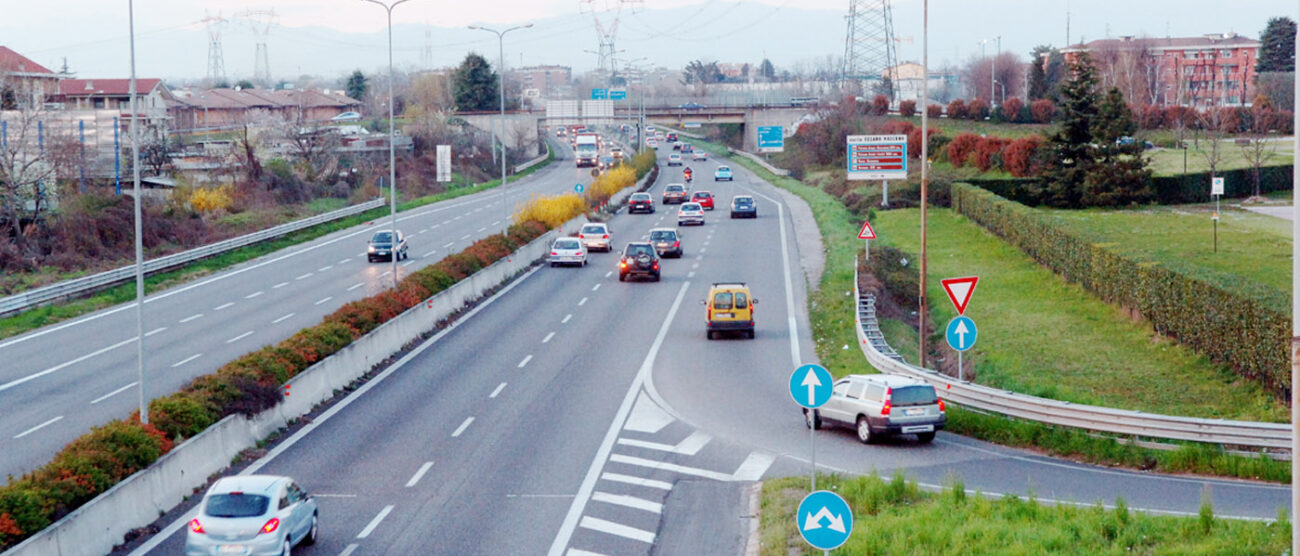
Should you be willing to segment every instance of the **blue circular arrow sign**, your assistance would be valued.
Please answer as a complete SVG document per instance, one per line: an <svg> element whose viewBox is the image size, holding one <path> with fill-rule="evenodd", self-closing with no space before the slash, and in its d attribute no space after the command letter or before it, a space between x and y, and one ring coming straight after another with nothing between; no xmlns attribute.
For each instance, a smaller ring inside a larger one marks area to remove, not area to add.
<svg viewBox="0 0 1300 556"><path fill-rule="evenodd" d="M584 188L582 184L580 182L579 184L575 184L574 189L575 193L582 193Z"/></svg>
<svg viewBox="0 0 1300 556"><path fill-rule="evenodd" d="M976 342L978 335L977 329L973 320L963 315L951 320L947 326L946 333L946 338L948 343L954 350L962 352L969 350Z"/></svg>
<svg viewBox="0 0 1300 556"><path fill-rule="evenodd" d="M800 405L806 408L813 409L825 404L831 397L833 379L829 371L820 365L812 364L799 366L792 374L789 385L792 398Z"/></svg>
<svg viewBox="0 0 1300 556"><path fill-rule="evenodd" d="M850 535L853 525L853 515L846 501L836 493L820 490L807 495L800 504L796 514L797 526L804 540L817 549L830 550L837 548L844 544Z"/></svg>

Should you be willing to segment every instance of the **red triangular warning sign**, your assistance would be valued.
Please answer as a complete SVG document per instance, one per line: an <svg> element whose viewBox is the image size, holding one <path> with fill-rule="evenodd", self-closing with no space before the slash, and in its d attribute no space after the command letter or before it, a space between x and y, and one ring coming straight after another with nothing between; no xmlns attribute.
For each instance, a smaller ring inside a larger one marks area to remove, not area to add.
<svg viewBox="0 0 1300 556"><path fill-rule="evenodd" d="M977 276L942 279L941 282L947 295L960 315L963 315L969 301L979 279Z"/></svg>
<svg viewBox="0 0 1300 556"><path fill-rule="evenodd" d="M863 227L858 235L858 239L862 239L867 240L872 239L876 239L877 237L874 231L871 227L869 223L864 221Z"/></svg>

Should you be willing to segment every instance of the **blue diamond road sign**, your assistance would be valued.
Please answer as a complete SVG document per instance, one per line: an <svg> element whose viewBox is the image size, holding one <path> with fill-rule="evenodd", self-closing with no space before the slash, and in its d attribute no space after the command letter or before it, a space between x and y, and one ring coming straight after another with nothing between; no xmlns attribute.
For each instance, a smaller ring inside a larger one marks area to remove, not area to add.
<svg viewBox="0 0 1300 556"><path fill-rule="evenodd" d="M837 548L844 544L850 535L853 525L853 516L849 507L845 500L833 492L821 490L812 493L805 497L799 506L796 515L797 525L804 540L817 549L830 550Z"/></svg>
<svg viewBox="0 0 1300 556"><path fill-rule="evenodd" d="M978 334L976 326L973 320L963 315L951 320L947 326L946 333L946 339L949 344L954 350L962 352L969 350L975 344Z"/></svg>
<svg viewBox="0 0 1300 556"><path fill-rule="evenodd" d="M820 365L812 364L799 366L792 374L789 385L792 398L800 405L810 409L814 409L826 403L831 396L833 379L829 371Z"/></svg>

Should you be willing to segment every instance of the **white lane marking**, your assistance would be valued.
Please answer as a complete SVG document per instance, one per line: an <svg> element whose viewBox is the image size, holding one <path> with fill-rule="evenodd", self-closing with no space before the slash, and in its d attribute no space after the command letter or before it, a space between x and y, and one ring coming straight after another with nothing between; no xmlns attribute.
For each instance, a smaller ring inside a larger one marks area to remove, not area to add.
<svg viewBox="0 0 1300 556"><path fill-rule="evenodd" d="M333 268L333 265L327 265L327 266L319 268L317 272L324 272L329 270Z"/></svg>
<svg viewBox="0 0 1300 556"><path fill-rule="evenodd" d="M756 481L760 479L773 462L775 458L772 455L754 452L750 454L733 475L733 479L739 481Z"/></svg>
<svg viewBox="0 0 1300 556"><path fill-rule="evenodd" d="M302 280L306 278L310 277L314 274L310 272L303 274L295 278L297 280Z"/></svg>
<svg viewBox="0 0 1300 556"><path fill-rule="evenodd" d="M701 477L721 481L729 481L734 479L731 475L704 469L696 468L636 457L619 454L614 454L609 457L609 462L617 463L662 470Z"/></svg>
<svg viewBox="0 0 1300 556"><path fill-rule="evenodd" d="M602 284L598 283L594 285L592 289L593 292L598 290L601 286L601 285Z"/></svg>
<svg viewBox="0 0 1300 556"><path fill-rule="evenodd" d="M610 425L596 453L573 502L548 552L548 556L561 556L567 547L580 520L586 521L582 514L605 464L608 459L619 432L644 384L647 382L657 354L663 344L670 326L691 283L687 281L680 287L676 297L651 346Z"/></svg>
<svg viewBox="0 0 1300 556"><path fill-rule="evenodd" d="M395 363L339 402L333 405L318 417L305 425L287 439L278 444L264 456L255 461L238 473L238 475L248 475L255 474L305 438L317 428L359 399L371 389L377 386L394 373L399 371L447 335L457 330L459 326L534 275L541 267L537 266L526 272L518 279L512 282L426 341L405 355ZM198 516L198 508L195 507L174 520L130 553L129 556L144 556L187 526L190 520Z"/></svg>
<svg viewBox="0 0 1300 556"><path fill-rule="evenodd" d="M697 263L693 263L692 268L693 269L698 269L700 265L698 262Z"/></svg>
<svg viewBox="0 0 1300 556"><path fill-rule="evenodd" d="M588 298L587 297L583 297L578 303L578 306L581 306L585 304L588 300Z"/></svg>
<svg viewBox="0 0 1300 556"><path fill-rule="evenodd" d="M438 252L437 251L436 249L435 249L422 255L422 257L426 258L431 256Z"/></svg>
<svg viewBox="0 0 1300 556"><path fill-rule="evenodd" d="M233 302L229 302L222 305L215 307L214 306L214 311L219 311L230 307L234 305L234 303Z"/></svg>
<svg viewBox="0 0 1300 556"><path fill-rule="evenodd" d="M273 289L277 289L286 286L290 282L282 282L273 286Z"/></svg>
<svg viewBox="0 0 1300 556"><path fill-rule="evenodd" d="M329 301L332 300L332 296L329 296L315 302L314 305L320 305Z"/></svg>
<svg viewBox="0 0 1300 556"><path fill-rule="evenodd" d="M15 439L19 439L23 437L33 433L42 428L52 424L64 418L62 416L58 416L38 425L27 430L13 437Z"/></svg>
<svg viewBox="0 0 1300 556"><path fill-rule="evenodd" d="M454 438L460 436L475 419L474 417L469 417L455 430L451 436Z"/></svg>
<svg viewBox="0 0 1300 556"><path fill-rule="evenodd" d="M405 485L406 488L414 487L418 482L432 466L434 462L430 461L423 464Z"/></svg>
<svg viewBox="0 0 1300 556"><path fill-rule="evenodd" d="M688 278L692 278L696 275L695 271L691 271L689 272L688 273Z"/></svg>
<svg viewBox="0 0 1300 556"><path fill-rule="evenodd" d="M562 319L561 324L566 323L571 319L572 315L573 314L566 314L566 316Z"/></svg>
<svg viewBox="0 0 1300 556"><path fill-rule="evenodd" d="M237 336L232 338L226 341L227 344L233 343L251 335L255 332L253 331L249 331Z"/></svg>
<svg viewBox="0 0 1300 556"><path fill-rule="evenodd" d="M350 556L360 545L353 543L346 546L344 550L340 552L339 556ZM319 494L314 496L320 496Z"/></svg>
<svg viewBox="0 0 1300 556"><path fill-rule="evenodd" d="M105 400L115 395L133 387L137 385L139 381L134 381L126 385L100 397L95 399L90 402L93 405Z"/></svg>
<svg viewBox="0 0 1300 556"><path fill-rule="evenodd" d="M570 548L565 554L565 556L607 556L609 555L577 549Z"/></svg>
<svg viewBox="0 0 1300 556"><path fill-rule="evenodd" d="M483 232L487 230L487 227L483 227L481 228L480 228L476 231L479 233Z"/></svg>
<svg viewBox="0 0 1300 556"><path fill-rule="evenodd" d="M643 542L653 544L655 537L655 533L588 516L584 516L581 521L580 526L584 528Z"/></svg>
<svg viewBox="0 0 1300 556"><path fill-rule="evenodd" d="M382 278L392 274L392 272L390 269L389 271L386 271L378 276L381 278Z"/></svg>
<svg viewBox="0 0 1300 556"><path fill-rule="evenodd" d="M471 234L465 234L459 239L463 240L467 239L471 237Z"/></svg>
<svg viewBox="0 0 1300 556"><path fill-rule="evenodd" d="M555 333L556 332L551 332L547 334L542 341L542 343L547 343L554 337Z"/></svg>
<svg viewBox="0 0 1300 556"><path fill-rule="evenodd" d="M699 249L699 253L704 253L707 251L707 247L703 247L703 246Z"/></svg>
<svg viewBox="0 0 1300 556"><path fill-rule="evenodd" d="M202 356L202 354L198 353L171 365L171 368L177 368Z"/></svg>
<svg viewBox="0 0 1300 556"><path fill-rule="evenodd" d="M605 472L601 474L601 479L604 480L634 485L661 489L664 490L671 490L673 485L667 482L614 473Z"/></svg>
<svg viewBox="0 0 1300 556"><path fill-rule="evenodd" d="M507 386L507 382L503 382L499 384L489 396L489 398L496 398L503 389Z"/></svg>
<svg viewBox="0 0 1300 556"><path fill-rule="evenodd" d="M245 299L252 299L257 297L261 295L263 295L264 291L258 291L253 293L246 296L245 295Z"/></svg>
<svg viewBox="0 0 1300 556"><path fill-rule="evenodd" d="M618 495L597 491L592 494L592 501L607 503L650 512L655 513L662 513L662 504L649 501L626 495Z"/></svg>
<svg viewBox="0 0 1300 556"><path fill-rule="evenodd" d="M146 333L145 336L148 337L164 331L167 330L167 327L161 327L152 330Z"/></svg>
<svg viewBox="0 0 1300 556"><path fill-rule="evenodd" d="M340 264L340 265L348 262L352 259L349 258L345 258L340 260L335 264Z"/></svg>
<svg viewBox="0 0 1300 556"><path fill-rule="evenodd" d="M30 375L25 377L13 380L0 386L0 391L4 391L13 387L29 381L58 371L69 366L79 363L125 345L135 342L137 338L134 336L130 338L80 357Z"/></svg>
<svg viewBox="0 0 1300 556"><path fill-rule="evenodd" d="M455 242L448 242L441 247L445 248L449 248L454 245Z"/></svg>
<svg viewBox="0 0 1300 556"><path fill-rule="evenodd" d="M435 224L431 226L430 229L435 229L441 226L441 224Z"/></svg>
<svg viewBox="0 0 1300 556"><path fill-rule="evenodd" d="M617 440L618 444L661 451L692 456L697 454L713 437L700 431L695 431L676 445L672 445L633 439L621 438Z"/></svg>
<svg viewBox="0 0 1300 556"><path fill-rule="evenodd" d="M613 272L614 271L608 271L605 275L606 278L608 278L612 276Z"/></svg>
<svg viewBox="0 0 1300 556"><path fill-rule="evenodd" d="M177 322L182 323L187 323L202 317L204 316L203 313L196 313Z"/></svg>
<svg viewBox="0 0 1300 556"><path fill-rule="evenodd" d="M695 258L695 260L702 260L702 255L697 255Z"/></svg>
<svg viewBox="0 0 1300 556"><path fill-rule="evenodd" d="M521 360L517 366L517 368L522 368L526 366L531 360L534 357L530 354L525 357Z"/></svg>
<svg viewBox="0 0 1300 556"><path fill-rule="evenodd" d="M271 324L277 324L294 316L296 314L291 312L276 319Z"/></svg>
<svg viewBox="0 0 1300 556"><path fill-rule="evenodd" d="M428 231L428 228L424 228L426 229L422 229L417 232L418 233L422 234Z"/></svg>
<svg viewBox="0 0 1300 556"><path fill-rule="evenodd" d="M405 267L409 267L417 262L416 260L412 260L401 264L401 266Z"/></svg>
<svg viewBox="0 0 1300 556"><path fill-rule="evenodd" d="M495 226L500 225L501 221L502 220L497 220L492 223L492 226Z"/></svg>
<svg viewBox="0 0 1300 556"><path fill-rule="evenodd" d="M796 326L794 295L790 269L790 259L787 241L786 223L784 217L784 209L782 203L778 200L755 191L754 193L767 199L778 207L778 218L781 243L783 274L787 305L788 325L792 361L796 367L801 364L802 360Z"/></svg>
<svg viewBox="0 0 1300 556"><path fill-rule="evenodd" d="M357 283L347 288L347 291L352 291L363 286L364 282L360 283Z"/></svg>
<svg viewBox="0 0 1300 556"><path fill-rule="evenodd" d="M392 505L386 505L379 513L357 536L357 538L367 538L387 515L393 510L394 506Z"/></svg>

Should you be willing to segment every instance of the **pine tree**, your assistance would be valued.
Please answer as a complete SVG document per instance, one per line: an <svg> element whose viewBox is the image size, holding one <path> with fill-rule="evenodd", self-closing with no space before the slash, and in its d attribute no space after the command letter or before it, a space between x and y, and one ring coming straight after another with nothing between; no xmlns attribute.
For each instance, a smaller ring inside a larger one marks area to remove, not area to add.
<svg viewBox="0 0 1300 556"><path fill-rule="evenodd" d="M367 79L360 70L356 70L348 77L345 87L346 95L350 98L357 100L362 100L368 86Z"/></svg>
<svg viewBox="0 0 1300 556"><path fill-rule="evenodd" d="M1046 45L1041 45L1034 48L1030 55L1029 64L1030 64L1029 85L1029 89L1027 97L1030 101L1040 99L1047 98L1049 91L1049 85L1044 67L1045 63L1044 56L1052 51L1051 47Z"/></svg>
<svg viewBox="0 0 1300 556"><path fill-rule="evenodd" d="M1295 68L1295 44L1296 22L1287 17L1270 18L1261 36L1261 46L1256 69L1257 73L1272 72L1292 72Z"/></svg>
<svg viewBox="0 0 1300 556"><path fill-rule="evenodd" d="M1092 138L1096 153L1096 162L1088 172L1084 182L1081 201L1084 206L1112 206L1147 203L1155 196L1151 184L1151 172L1144 157L1142 145L1131 137L1137 130L1136 119L1118 88L1111 88L1100 104L1096 116L1091 125Z"/></svg>
<svg viewBox="0 0 1300 556"><path fill-rule="evenodd" d="M1079 207L1082 196L1082 187L1088 173L1095 163L1096 155L1092 146L1092 124L1098 110L1097 104L1095 67L1087 52L1082 52L1070 68L1072 77L1061 85L1059 110L1062 116L1060 129L1049 138L1048 147L1052 154L1052 162L1044 174L1045 203L1052 206L1065 207Z"/></svg>
<svg viewBox="0 0 1300 556"><path fill-rule="evenodd" d="M454 100L457 109L464 111L489 110L497 107L498 99L498 76L493 71L484 57L476 53L469 53L454 73Z"/></svg>

